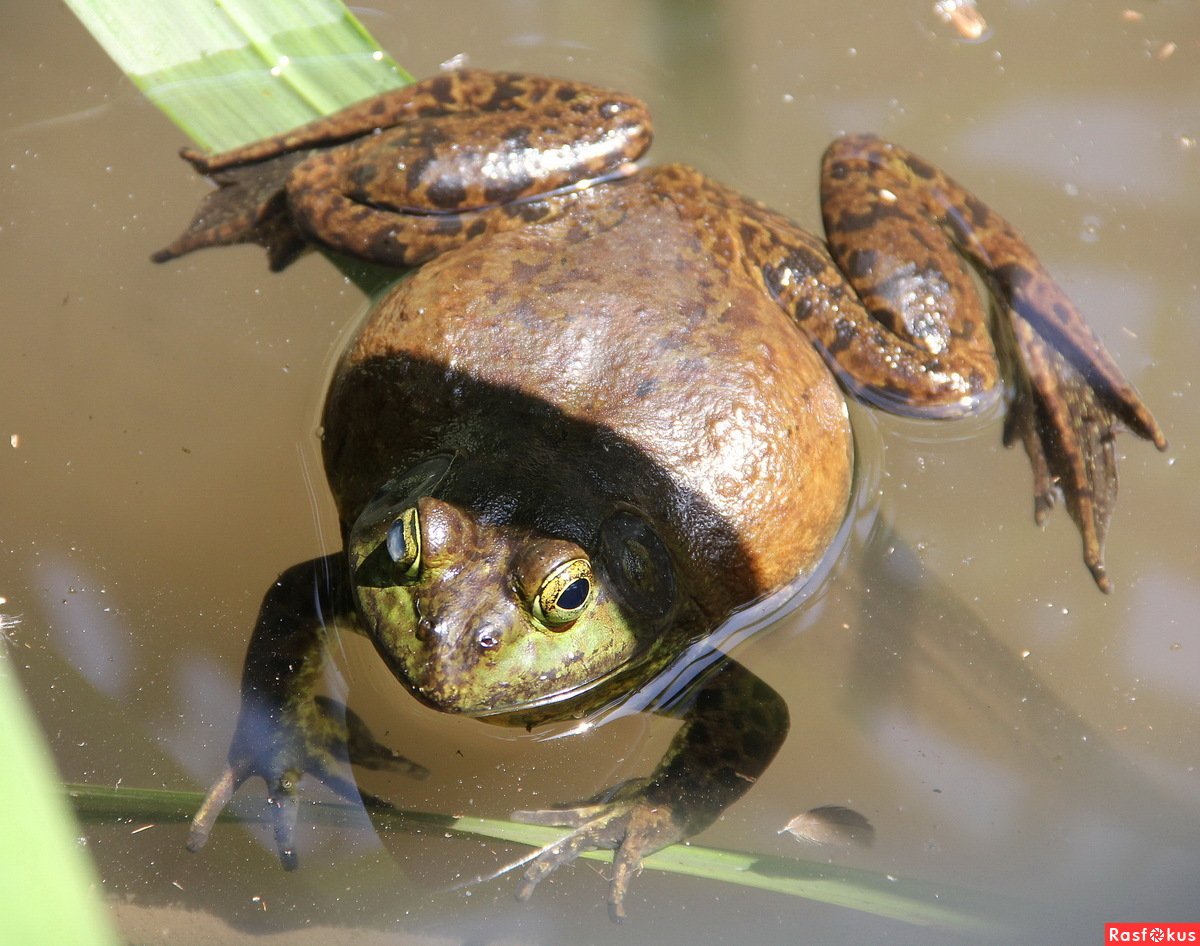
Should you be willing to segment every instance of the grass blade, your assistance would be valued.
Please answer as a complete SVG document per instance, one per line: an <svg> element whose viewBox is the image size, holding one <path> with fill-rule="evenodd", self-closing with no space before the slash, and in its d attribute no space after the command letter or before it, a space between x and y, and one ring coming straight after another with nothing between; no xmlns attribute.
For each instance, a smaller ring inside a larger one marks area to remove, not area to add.
<svg viewBox="0 0 1200 946"><path fill-rule="evenodd" d="M672 846L644 860L647 868L723 882L841 906L915 925L936 927L962 933L993 934L1004 931L1000 911L1013 908L990 897L946 885L892 877L868 871L782 857L771 857L688 844ZM182 823L188 821L202 800L201 793L103 787L78 784L65 786L79 818L88 823L118 818ZM493 819L444 815L383 805L368 805L372 820L379 829L400 831L428 828L540 848L558 841L566 832L555 828ZM305 802L303 819L318 823L346 823L358 810L352 805L324 802ZM270 816L264 805L244 806L221 815L222 822L266 822ZM611 861L611 852L595 851L582 855L589 860Z"/></svg>

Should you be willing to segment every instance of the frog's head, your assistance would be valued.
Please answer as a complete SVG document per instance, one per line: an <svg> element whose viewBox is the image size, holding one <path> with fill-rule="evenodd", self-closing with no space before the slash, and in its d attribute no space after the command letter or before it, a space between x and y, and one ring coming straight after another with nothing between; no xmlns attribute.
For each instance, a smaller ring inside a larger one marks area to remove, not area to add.
<svg viewBox="0 0 1200 946"><path fill-rule="evenodd" d="M639 662L674 612L676 592L671 556L647 519L629 507L612 508L596 525L594 541L577 534L578 541L552 535L491 511L484 515L471 506L433 496L449 462L434 459L389 483L358 517L348 541L349 564L359 610L378 649L390 668L420 699L442 711L481 717L516 712L570 699Z"/></svg>

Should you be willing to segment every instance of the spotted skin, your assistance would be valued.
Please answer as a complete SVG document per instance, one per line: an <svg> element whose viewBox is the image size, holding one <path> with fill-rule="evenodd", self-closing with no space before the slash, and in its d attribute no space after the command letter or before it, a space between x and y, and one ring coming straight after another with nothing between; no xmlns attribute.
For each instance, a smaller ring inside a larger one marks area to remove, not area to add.
<svg viewBox="0 0 1200 946"><path fill-rule="evenodd" d="M648 148L652 134L648 111L637 99L588 85L520 74L464 70L435 77L357 104L289 132L211 157L187 147L181 153L201 174L212 175L221 186L203 202L187 232L153 257L161 262L206 246L253 242L266 246L273 270L286 268L307 242L395 267L416 265L480 233L517 227L546 218L551 207L528 198L619 172Z"/></svg>
<svg viewBox="0 0 1200 946"><path fill-rule="evenodd" d="M829 547L849 501L853 444L836 377L851 395L897 413L948 418L979 409L1008 383L1005 443L1022 442L1032 462L1039 522L1060 490L1083 537L1085 562L1104 591L1103 541L1116 494L1115 431L1122 425L1164 449L1163 433L1093 333L1012 226L941 172L904 149L868 136L846 136L829 146L821 175L827 243L762 205L682 165L633 169L652 134L647 110L635 99L589 86L511 73L447 73L362 103L284 135L216 156L183 155L218 183L183 236L154 257L162 261L207 245L259 242L277 270L313 244L393 266L424 265L382 299L351 342L332 381L323 419L325 468L344 525L345 553L289 570L267 595L247 659L242 712L227 768L196 817L192 847L202 845L219 811L246 777L263 775L275 800L277 842L285 864L294 864L295 779L306 770L334 780L345 753L420 775L313 694L331 629L364 633L413 695L439 710L522 727L587 715L636 692L736 611L809 573ZM620 920L630 880L646 855L706 828L764 772L788 730L787 709L775 692L727 658L678 699L646 707L682 724L655 771L574 806L517 814L525 820L571 827L571 834L533 859L517 889L523 899L551 872L593 847L615 850L609 909ZM547 628L531 605L546 577L568 562L588 562L590 604L575 622ZM977 296L964 258L985 280L991 311ZM416 548L397 575L395 549Z"/></svg>
<svg viewBox="0 0 1200 946"><path fill-rule="evenodd" d="M939 304L921 311L952 340L965 340L970 354L961 370L949 366L937 344L923 356L916 338L910 363L931 377L947 370L966 379L973 394L976 380L985 381L986 319L963 268L954 264L955 250L970 261L987 282L998 310L991 326L1013 385L1004 442L1022 441L1034 469L1035 519L1040 525L1061 489L1069 512L1082 533L1085 562L1101 590L1111 590L1103 559L1104 540L1118 490L1114 435L1122 425L1164 451L1168 443L1154 418L1089 325L1013 226L947 175L901 147L868 135L840 138L825 153L822 177L822 208L831 251L867 309L894 328L910 294L935 298ZM888 381L879 374L879 358L866 358L846 367L847 373L880 390ZM942 276L963 277L948 292L942 290ZM896 275L916 272L922 281L914 293L912 282ZM905 412L903 401L893 409Z"/></svg>

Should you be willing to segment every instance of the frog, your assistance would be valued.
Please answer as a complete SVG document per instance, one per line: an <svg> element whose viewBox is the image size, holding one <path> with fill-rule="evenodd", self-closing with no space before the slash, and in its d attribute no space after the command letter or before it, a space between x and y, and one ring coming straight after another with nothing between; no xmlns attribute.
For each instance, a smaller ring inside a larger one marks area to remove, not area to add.
<svg viewBox="0 0 1200 946"><path fill-rule="evenodd" d="M647 691L638 708L679 722L655 770L580 801L513 817L568 829L524 866L518 897L591 848L614 852L606 896L612 918L624 919L630 882L648 855L704 831L764 773L789 731L788 706L772 688L710 642L744 608L803 588L828 554L853 498L855 454L847 397L899 415L952 420L1004 403L1003 443L1023 445L1033 470L1035 521L1042 522L1060 495L1081 536L1084 562L1101 591L1111 590L1102 553L1117 491L1115 433L1123 428L1165 450L1165 435L1090 326L1012 224L944 172L901 146L867 134L842 135L824 152L820 185L824 238L688 165L640 165L653 134L648 108L636 97L577 81L475 69L450 71L376 96L291 131L223 153L181 152L197 171L216 182L183 235L153 257L160 263L207 246L258 243L276 271L315 248L408 272L372 308L343 353L327 392L320 433L325 472L341 521L342 549L286 569L265 595L247 651L240 712L227 763L193 821L188 846L198 851L230 797L252 775L266 780L282 865L296 867L297 781L308 773L353 797L346 761L420 777L428 770L379 742L353 712L317 693L321 670L339 633L365 634L391 672L423 704L448 714L524 728L584 719ZM649 689L692 651L714 655L686 687Z"/></svg>

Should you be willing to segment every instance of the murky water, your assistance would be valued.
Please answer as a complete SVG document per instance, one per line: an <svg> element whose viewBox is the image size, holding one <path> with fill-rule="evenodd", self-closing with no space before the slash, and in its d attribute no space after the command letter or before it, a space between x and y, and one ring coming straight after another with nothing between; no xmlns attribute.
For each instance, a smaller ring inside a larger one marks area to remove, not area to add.
<svg viewBox="0 0 1200 946"><path fill-rule="evenodd" d="M984 2L990 40L960 43L931 15L932 4L513 2L399 3L358 11L377 38L418 76L459 52L476 65L573 75L637 92L655 109L658 161L685 160L814 226L818 157L840 130L877 130L940 163L1022 227L1154 408L1173 445L1167 457L1124 437L1123 489L1108 545L1114 595L1097 593L1080 561L1076 534L1061 509L1038 534L1023 454L1001 449L996 418L937 426L860 412L876 501L816 600L737 655L789 699L794 728L775 766L701 842L758 852L819 858L1012 898L1016 940L1096 943L1107 920L1200 919L1200 581L1193 377L1200 354L1196 235L1200 210L1200 23L1190 2L1114 5L1079 2ZM203 187L173 155L182 136L125 82L63 7L20 0L0 36L0 280L6 299L0 359L0 610L21 615L13 651L65 779L109 785L199 788L219 769L232 728L240 659L260 595L279 570L338 543L313 434L328 366L362 299L319 257L272 277L255 248L206 253L163 268L146 260L188 217ZM450 892L456 880L498 868L517 852L435 834L390 840L390 855L367 832L306 834L301 872L282 874L262 834L224 827L201 857L185 855L180 826L95 829L91 846L126 935L139 942L238 940L332 941L326 925L353 930L358 942L785 941L925 942L957 939L837 908L647 872L635 883L627 926L610 930L594 869L575 866L518 906L508 879ZM541 741L430 713L410 700L355 641L343 663L356 707L435 775L421 785L370 783L411 807L492 815L582 795L653 766L671 724L627 718L586 739ZM819 804L850 804L875 822L875 845L848 852L807 849L777 831L796 813Z"/></svg>

